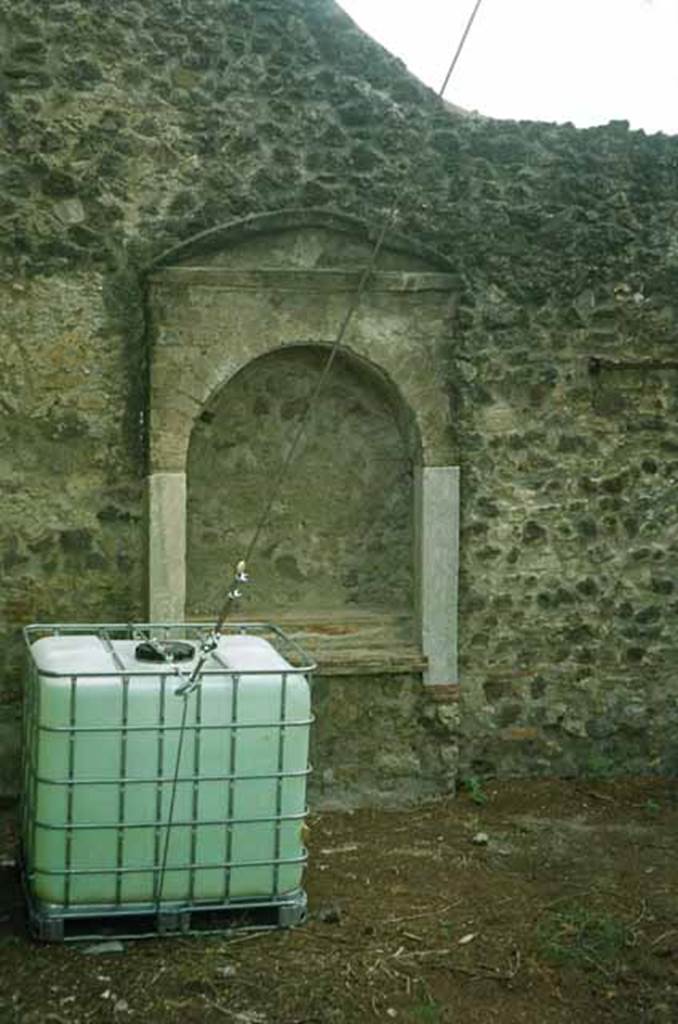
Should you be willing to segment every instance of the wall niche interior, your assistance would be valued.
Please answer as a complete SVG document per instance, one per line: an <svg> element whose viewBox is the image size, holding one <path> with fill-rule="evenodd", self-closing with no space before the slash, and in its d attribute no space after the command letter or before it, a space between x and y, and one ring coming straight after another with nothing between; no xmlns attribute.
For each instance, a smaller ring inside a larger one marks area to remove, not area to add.
<svg viewBox="0 0 678 1024"><path fill-rule="evenodd" d="M414 600L413 470L419 454L414 427L393 387L367 362L340 351L311 414L289 470L249 564L253 585L248 589L241 613L286 612L302 613L354 611L411 612ZM249 363L212 397L195 421L190 440L187 463L187 617L197 619L213 616L222 603L228 573L249 544L328 355L328 346L298 345L278 349Z"/></svg>

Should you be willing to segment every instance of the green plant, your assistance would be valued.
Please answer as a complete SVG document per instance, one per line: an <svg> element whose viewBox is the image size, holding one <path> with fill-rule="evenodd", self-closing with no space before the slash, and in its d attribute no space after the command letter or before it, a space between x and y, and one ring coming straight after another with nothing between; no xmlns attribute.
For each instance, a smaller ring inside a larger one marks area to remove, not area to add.
<svg viewBox="0 0 678 1024"><path fill-rule="evenodd" d="M414 1006L411 1010L411 1018L419 1024L439 1024L442 1020L440 1006L434 1002L429 1002Z"/></svg>
<svg viewBox="0 0 678 1024"><path fill-rule="evenodd" d="M616 766L612 759L602 752L593 750L584 761L583 770L584 776L591 779L605 779L613 777L617 772Z"/></svg>
<svg viewBox="0 0 678 1024"><path fill-rule="evenodd" d="M660 813L661 809L661 804L656 800L652 798L648 798L644 806L646 813L653 815Z"/></svg>
<svg viewBox="0 0 678 1024"><path fill-rule="evenodd" d="M570 964L590 969L598 969L605 973L609 963L618 959L630 940L630 931L623 922L607 914L573 902L551 912L542 920L537 930L537 942L545 958L557 964Z"/></svg>
<svg viewBox="0 0 678 1024"><path fill-rule="evenodd" d="M488 801L488 797L483 788L482 780L478 776L471 775L463 778L462 783L463 787L468 793L471 799L476 805L481 806L485 805Z"/></svg>

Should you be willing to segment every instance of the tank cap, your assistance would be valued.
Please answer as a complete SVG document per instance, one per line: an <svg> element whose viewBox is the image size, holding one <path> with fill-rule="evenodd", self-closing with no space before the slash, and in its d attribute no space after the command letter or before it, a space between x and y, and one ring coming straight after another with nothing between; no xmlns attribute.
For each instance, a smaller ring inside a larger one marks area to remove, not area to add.
<svg viewBox="0 0 678 1024"><path fill-rule="evenodd" d="M192 659L195 654L195 648L192 644L181 641L145 641L138 644L135 649L135 655L138 660L157 662L178 661L184 661Z"/></svg>

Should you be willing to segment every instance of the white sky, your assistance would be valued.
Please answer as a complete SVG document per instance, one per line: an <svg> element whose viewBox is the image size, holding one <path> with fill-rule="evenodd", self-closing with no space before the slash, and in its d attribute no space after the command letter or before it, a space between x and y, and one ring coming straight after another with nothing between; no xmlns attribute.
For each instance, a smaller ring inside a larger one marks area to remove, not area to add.
<svg viewBox="0 0 678 1024"><path fill-rule="evenodd" d="M581 127L606 123L611 120L628 120L633 128L678 134L678 0L484 0L444 98L463 107L499 118L572 122ZM338 0L339 4L366 31L405 62L411 71L434 89L439 89L476 0Z"/></svg>

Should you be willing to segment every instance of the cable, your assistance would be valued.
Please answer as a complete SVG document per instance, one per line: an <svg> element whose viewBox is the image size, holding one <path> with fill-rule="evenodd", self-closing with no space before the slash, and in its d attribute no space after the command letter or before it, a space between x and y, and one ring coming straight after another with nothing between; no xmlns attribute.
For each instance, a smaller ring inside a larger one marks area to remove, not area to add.
<svg viewBox="0 0 678 1024"><path fill-rule="evenodd" d="M186 728L188 705L188 694L183 699L182 712L177 741L177 749L168 812L167 825L164 840L162 856L156 881L156 896L154 901L156 908L156 912L159 912L161 903L167 865L170 839L173 821L175 803L178 786L180 768L184 737Z"/></svg>
<svg viewBox="0 0 678 1024"><path fill-rule="evenodd" d="M392 207L385 220L367 266L363 270L361 277L328 356L298 424L287 454L276 477L262 514L258 520L242 561L247 564L257 544L270 515L273 506L280 492L306 426L341 346L346 333L382 247L387 232L396 214L396 208ZM233 582L215 625L214 633L218 633L225 621L233 602L232 595L236 589L241 575L236 568Z"/></svg>
<svg viewBox="0 0 678 1024"><path fill-rule="evenodd" d="M483 0L476 0L475 6L468 20L460 41L442 85L438 93L439 97L442 98L464 48L466 41Z"/></svg>
<svg viewBox="0 0 678 1024"><path fill-rule="evenodd" d="M217 646L220 632L238 596L238 584L247 581L246 565L257 545L275 502L282 488L299 443L333 365L375 266L387 234L397 217L399 200L405 184L399 188L393 201L386 214L368 262L363 271L319 377L297 426L288 452L275 479L263 511L257 522L243 559L238 561L223 605L210 635L204 638L196 665L175 693L184 699L164 844L156 889L156 909L160 908L167 864L175 801L179 778L181 756L187 716L188 698L198 684L206 660ZM482 1L477 0L469 18L446 75L437 95L442 98L463 50Z"/></svg>
<svg viewBox="0 0 678 1024"><path fill-rule="evenodd" d="M243 571L239 567L247 564L258 543L259 539L282 487L306 426L343 342L350 323L357 309L368 281L372 273L386 236L397 217L399 200L404 186L401 185L386 215L369 260L361 275L355 292L333 343L329 354L295 431L290 448L274 481L262 514L257 522L243 559L238 564L226 599L216 620L214 633L218 634L223 625L234 602L238 583L243 581ZM442 84L437 93L438 97L442 98L458 62L483 0L476 0Z"/></svg>

